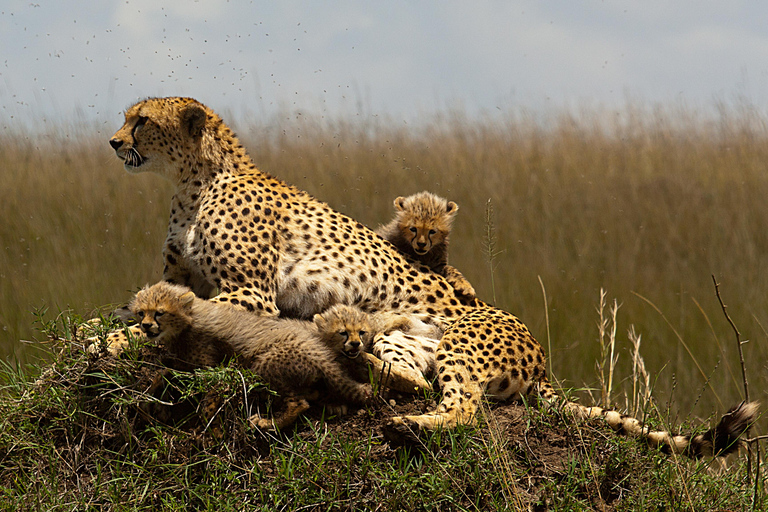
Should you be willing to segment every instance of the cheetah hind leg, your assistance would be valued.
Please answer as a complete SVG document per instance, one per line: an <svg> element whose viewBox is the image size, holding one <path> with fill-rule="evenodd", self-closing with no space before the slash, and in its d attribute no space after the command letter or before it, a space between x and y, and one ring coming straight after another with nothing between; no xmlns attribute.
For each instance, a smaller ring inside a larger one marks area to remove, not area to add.
<svg viewBox="0 0 768 512"><path fill-rule="evenodd" d="M443 397L436 410L422 415L400 416L392 417L385 426L384 431L385 437L399 445L406 441L411 442L417 440L421 432L435 430L441 428L454 428L458 425L469 424L475 420L475 415L483 395L483 387L476 381L471 380L469 371L463 366L456 366L452 372L443 372L441 376L451 373L451 382L443 381ZM457 381L463 381L462 385L456 385Z"/></svg>

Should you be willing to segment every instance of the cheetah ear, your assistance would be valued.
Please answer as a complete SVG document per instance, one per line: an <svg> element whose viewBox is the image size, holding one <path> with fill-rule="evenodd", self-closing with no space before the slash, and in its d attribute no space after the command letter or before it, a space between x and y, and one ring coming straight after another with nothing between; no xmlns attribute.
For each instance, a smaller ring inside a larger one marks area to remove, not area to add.
<svg viewBox="0 0 768 512"><path fill-rule="evenodd" d="M313 318L313 320L318 329L322 330L325 324L325 322L323 318L320 314L315 314Z"/></svg>
<svg viewBox="0 0 768 512"><path fill-rule="evenodd" d="M201 137L207 120L207 114L204 108L197 104L188 104L181 112L181 126L187 135L194 139Z"/></svg>
<svg viewBox="0 0 768 512"><path fill-rule="evenodd" d="M405 198L401 196L399 197L398 197L394 200L394 204L396 211L403 211L405 207Z"/></svg>
<svg viewBox="0 0 768 512"><path fill-rule="evenodd" d="M185 293L179 298L182 304L182 305L186 305L192 303L196 297L194 293L195 292L190 291Z"/></svg>
<svg viewBox="0 0 768 512"><path fill-rule="evenodd" d="M460 207L455 202L451 201L450 200L447 204L446 211L447 213L455 215Z"/></svg>

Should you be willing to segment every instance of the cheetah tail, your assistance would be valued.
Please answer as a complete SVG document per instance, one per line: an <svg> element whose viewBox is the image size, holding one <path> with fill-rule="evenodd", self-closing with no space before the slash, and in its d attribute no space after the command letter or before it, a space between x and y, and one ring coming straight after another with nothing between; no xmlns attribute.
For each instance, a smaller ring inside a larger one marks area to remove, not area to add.
<svg viewBox="0 0 768 512"><path fill-rule="evenodd" d="M660 449L665 453L673 453L685 455L693 458L725 456L737 450L740 445L740 438L755 421L759 406L757 402L744 402L730 409L714 427L701 434L693 435L674 435L666 431L654 431L644 425L637 419L612 410L599 407L588 407L572 402L565 401L559 397L546 378L539 386L539 395L550 404L560 402L579 419L587 419L603 417L610 427L622 434L646 439L649 444Z"/></svg>

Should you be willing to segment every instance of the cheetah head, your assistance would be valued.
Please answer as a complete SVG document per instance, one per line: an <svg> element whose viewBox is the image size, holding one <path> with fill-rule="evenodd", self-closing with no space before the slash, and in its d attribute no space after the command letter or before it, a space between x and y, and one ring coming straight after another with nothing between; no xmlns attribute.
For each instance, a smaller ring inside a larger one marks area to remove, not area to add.
<svg viewBox="0 0 768 512"><path fill-rule="evenodd" d="M148 338L162 342L173 339L191 324L191 308L195 297L194 293L185 287L171 284L166 282L161 282L150 287L146 287L139 291L129 305L129 309L137 319L142 330Z"/></svg>
<svg viewBox="0 0 768 512"><path fill-rule="evenodd" d="M435 247L443 244L450 232L453 220L458 210L458 206L455 202L446 200L427 192L423 192L409 197L397 197L394 202L398 220L398 226L403 237L409 244L417 256L422 256L428 253Z"/></svg>
<svg viewBox="0 0 768 512"><path fill-rule="evenodd" d="M131 173L152 172L160 174L173 181L179 178L179 170L192 164L189 159L200 151L200 141L205 130L220 120L215 114L202 104L190 98L173 98L152 98L140 101L125 111L125 123L112 137L109 143L123 163L126 170Z"/></svg>
<svg viewBox="0 0 768 512"><path fill-rule="evenodd" d="M357 358L363 352L370 348L372 337L372 330L368 315L355 307L343 305L336 305L322 313L314 316L314 321L323 342L335 352L339 352L351 359Z"/></svg>

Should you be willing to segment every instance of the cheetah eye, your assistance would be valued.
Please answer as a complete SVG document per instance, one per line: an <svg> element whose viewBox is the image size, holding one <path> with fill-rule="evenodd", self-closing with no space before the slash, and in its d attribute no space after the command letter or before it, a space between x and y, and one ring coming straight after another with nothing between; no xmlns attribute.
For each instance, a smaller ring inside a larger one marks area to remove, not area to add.
<svg viewBox="0 0 768 512"><path fill-rule="evenodd" d="M155 314L155 318L158 318L164 315L165 312L163 311L157 311Z"/></svg>
<svg viewBox="0 0 768 512"><path fill-rule="evenodd" d="M347 331L341 331L340 330L339 335L345 339L346 339L350 336L349 335Z"/></svg>
<svg viewBox="0 0 768 512"><path fill-rule="evenodd" d="M137 121L132 130L132 136L136 137L135 136L139 130L141 130L147 122L148 118L144 116L140 116Z"/></svg>
<svg viewBox="0 0 768 512"><path fill-rule="evenodd" d="M417 233L417 228L415 227L410 227L409 229L413 234Z"/></svg>
<svg viewBox="0 0 768 512"><path fill-rule="evenodd" d="M435 234L436 234L436 230L432 229L429 230L429 235L431 236Z"/></svg>
<svg viewBox="0 0 768 512"><path fill-rule="evenodd" d="M142 310L137 310L135 314L140 317L143 317L144 315L144 311Z"/></svg>
<svg viewBox="0 0 768 512"><path fill-rule="evenodd" d="M366 333L368 332L360 330L362 331L358 331L360 332L358 333L361 338L365 337L368 334Z"/></svg>

